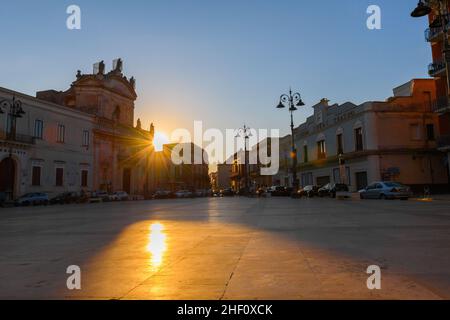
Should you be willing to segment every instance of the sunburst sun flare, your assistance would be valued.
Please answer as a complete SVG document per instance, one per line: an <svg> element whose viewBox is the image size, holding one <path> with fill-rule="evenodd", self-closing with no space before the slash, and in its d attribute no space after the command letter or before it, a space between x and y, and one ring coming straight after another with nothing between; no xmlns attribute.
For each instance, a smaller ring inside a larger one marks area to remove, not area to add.
<svg viewBox="0 0 450 320"><path fill-rule="evenodd" d="M165 133L158 131L156 131L154 136L153 143L155 150L155 151L159 152L163 150L163 145L169 143L169 139L167 135Z"/></svg>

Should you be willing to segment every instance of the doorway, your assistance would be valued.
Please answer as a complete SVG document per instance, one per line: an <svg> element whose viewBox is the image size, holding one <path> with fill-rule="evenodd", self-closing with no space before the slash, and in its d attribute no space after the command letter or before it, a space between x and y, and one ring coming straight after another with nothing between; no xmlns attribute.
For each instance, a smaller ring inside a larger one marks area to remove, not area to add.
<svg viewBox="0 0 450 320"><path fill-rule="evenodd" d="M366 188L368 184L367 177L367 172L358 172L354 175L356 175L356 182L357 190L360 190Z"/></svg>
<svg viewBox="0 0 450 320"><path fill-rule="evenodd" d="M0 193L4 193L6 200L13 200L15 195L14 196L15 181L16 165L14 160L10 157L3 159L0 163Z"/></svg>
<svg viewBox="0 0 450 320"><path fill-rule="evenodd" d="M130 194L131 188L131 170L130 168L126 168L124 169L123 170L123 191L128 192L126 193Z"/></svg>

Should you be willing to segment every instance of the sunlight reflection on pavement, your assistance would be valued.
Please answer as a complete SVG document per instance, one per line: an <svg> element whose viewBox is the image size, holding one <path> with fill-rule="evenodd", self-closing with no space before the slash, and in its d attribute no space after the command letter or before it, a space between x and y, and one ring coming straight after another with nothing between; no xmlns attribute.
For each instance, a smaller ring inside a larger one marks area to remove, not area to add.
<svg viewBox="0 0 450 320"><path fill-rule="evenodd" d="M350 299L369 298L373 299L418 298L438 298L433 293L399 274L384 274L382 291L371 291L367 289L365 268L369 265L370 261L359 261L343 256L337 256L327 251L309 246L275 233L266 232L235 224L159 220L139 222L128 227L116 240L90 261L85 270L83 290L65 296L69 298L138 299L290 299L333 298Z"/></svg>

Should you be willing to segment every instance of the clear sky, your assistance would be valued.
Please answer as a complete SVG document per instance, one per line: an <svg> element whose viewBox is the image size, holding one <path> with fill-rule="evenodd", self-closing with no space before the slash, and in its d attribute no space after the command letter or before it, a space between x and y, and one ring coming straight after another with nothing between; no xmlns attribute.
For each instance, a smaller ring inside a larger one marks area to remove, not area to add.
<svg viewBox="0 0 450 320"><path fill-rule="evenodd" d="M168 133L177 127L192 129L194 120L204 120L204 127L235 128L245 123L256 128L280 128L283 134L289 131L288 111L275 109L279 96L291 87L302 94L306 106L294 116L297 125L311 113L311 106L325 96L333 102L383 100L392 94L392 88L416 77L426 77L427 65L431 60L430 48L423 38L427 19L413 19L409 15L418 0L369 0L285 1L250 0L208 1L136 0L122 1L52 0L30 1L18 0L10 1L2 0L0 6L0 86L34 95L36 91L48 89L66 90L75 78L76 69L91 73L93 62L104 60L110 70L113 58L123 57L125 75L136 77L138 97L135 114L147 129L152 120L158 129ZM72 32L66 28L66 7L71 4L80 5L82 12L82 30ZM366 28L367 8L371 4L380 5L382 12L382 30L371 31Z"/></svg>

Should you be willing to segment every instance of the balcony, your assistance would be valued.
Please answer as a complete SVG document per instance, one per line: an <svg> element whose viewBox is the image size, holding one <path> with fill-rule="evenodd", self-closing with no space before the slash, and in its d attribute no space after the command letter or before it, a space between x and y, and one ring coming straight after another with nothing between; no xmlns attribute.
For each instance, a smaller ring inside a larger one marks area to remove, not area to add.
<svg viewBox="0 0 450 320"><path fill-rule="evenodd" d="M441 97L431 103L431 111L437 113L441 114L445 113L450 112L450 105L448 100L447 97Z"/></svg>
<svg viewBox="0 0 450 320"><path fill-rule="evenodd" d="M434 27L430 26L432 27L426 29L425 32L425 38L427 42L431 42L432 43L442 41L442 37L444 29L441 25L441 27ZM450 15L446 14L448 15L445 15L445 21L450 21ZM447 30L449 30L450 28L450 22L448 22L447 25Z"/></svg>
<svg viewBox="0 0 450 320"><path fill-rule="evenodd" d="M445 62L441 61L439 61L429 64L428 68L428 72L431 77L437 77L443 74L446 70L446 66Z"/></svg>
<svg viewBox="0 0 450 320"><path fill-rule="evenodd" d="M9 136L5 133L7 132L0 132L0 140L4 140L10 142L14 142L28 144L35 144L35 138L32 136L21 134L16 134L15 137L7 137Z"/></svg>

